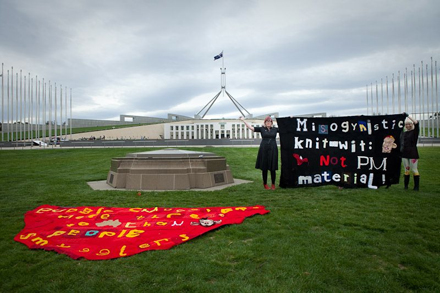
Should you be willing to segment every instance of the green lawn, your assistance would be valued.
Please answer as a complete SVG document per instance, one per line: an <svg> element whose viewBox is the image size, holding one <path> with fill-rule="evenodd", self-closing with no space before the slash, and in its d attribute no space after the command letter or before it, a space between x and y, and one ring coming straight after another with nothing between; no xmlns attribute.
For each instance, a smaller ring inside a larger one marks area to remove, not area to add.
<svg viewBox="0 0 440 293"><path fill-rule="evenodd" d="M333 186L314 188L263 190L259 170L253 169L258 148L205 148L201 150L225 156L235 178L250 180L254 182L211 192L179 191L167 192L144 192L139 197L135 191L94 191L87 186L87 181L104 180L109 169L111 158L153 149L61 149L0 151L0 209L1 217L0 254L0 292L7 292L410 292L415 291L440 292L440 147L419 148L420 154L421 191L403 190L403 182L388 189L339 189ZM124 258L104 261L73 260L65 255L41 250L31 250L12 239L24 226L24 213L43 204L66 206L152 207L184 207L264 205L271 213L248 218L240 225L226 226L168 250L151 251Z"/></svg>

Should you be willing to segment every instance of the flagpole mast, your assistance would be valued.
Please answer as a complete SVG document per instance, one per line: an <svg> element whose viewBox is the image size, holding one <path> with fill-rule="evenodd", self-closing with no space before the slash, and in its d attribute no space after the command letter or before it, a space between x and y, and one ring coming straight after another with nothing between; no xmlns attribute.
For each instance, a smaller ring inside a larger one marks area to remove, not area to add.
<svg viewBox="0 0 440 293"><path fill-rule="evenodd" d="M389 114L389 96L388 81L388 76L386 76L386 93L387 109L387 113L385 114Z"/></svg>
<svg viewBox="0 0 440 293"><path fill-rule="evenodd" d="M65 126L65 140L67 140L67 127L68 117L67 112L68 114L67 110L68 110L67 104L68 106L67 100L68 102L67 97L67 86L65 86L65 117L66 121Z"/></svg>
<svg viewBox="0 0 440 293"><path fill-rule="evenodd" d="M2 71L1 75L2 79L2 88L1 92L2 98L2 122L1 120L2 125L2 129L1 134L2 132L2 139L0 140L4 141L4 63L2 63Z"/></svg>
<svg viewBox="0 0 440 293"><path fill-rule="evenodd" d="M14 122L13 124L14 118L14 92L13 71L13 67L11 67L11 125L12 123L11 131L12 129L11 136L11 141L14 141ZM10 132L9 130L9 126L8 128L8 132Z"/></svg>
<svg viewBox="0 0 440 293"><path fill-rule="evenodd" d="M436 97L436 107L437 119L436 117L437 125L437 139L439 136L439 119L440 119L439 115L439 111L438 88L438 79L437 72L438 74L437 67L437 61L435 61L435 79Z"/></svg>
<svg viewBox="0 0 440 293"><path fill-rule="evenodd" d="M369 115L369 107L368 92L368 85L366 85L366 95L367 109L367 115Z"/></svg>
<svg viewBox="0 0 440 293"><path fill-rule="evenodd" d="M435 113L434 112L435 107L434 106L434 87L433 70L433 60L431 56L431 93L431 106L432 106L431 110L433 114L432 115L432 137L434 137L434 132L435 134L434 128L435 130L434 119L435 119L434 116Z"/></svg>
<svg viewBox="0 0 440 293"><path fill-rule="evenodd" d="M70 88L70 105L69 103L70 107L70 121L69 125L70 129L70 140L72 140L72 88Z"/></svg>

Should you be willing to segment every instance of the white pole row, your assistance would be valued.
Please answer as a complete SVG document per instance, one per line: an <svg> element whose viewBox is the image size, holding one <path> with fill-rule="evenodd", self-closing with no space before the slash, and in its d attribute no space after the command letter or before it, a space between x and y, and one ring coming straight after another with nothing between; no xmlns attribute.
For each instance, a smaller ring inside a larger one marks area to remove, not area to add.
<svg viewBox="0 0 440 293"><path fill-rule="evenodd" d="M46 82L45 79L31 78L30 72L27 77L22 75L22 70L20 70L20 74L16 73L14 85L14 72L13 67L5 72L3 63L2 62L1 79L1 141L25 141L40 140L45 142L49 142L51 138L59 137L67 140L69 119L67 113L70 106L70 121L72 121L72 89L70 89L70 103L68 103L67 90L65 86L65 95L63 98L63 88L60 84L59 91L57 91L57 84L53 86L50 80ZM70 125L70 135L72 135L72 125ZM56 132L59 125L59 134ZM63 118L63 108L65 115ZM56 113L60 113L59 118Z"/></svg>
<svg viewBox="0 0 440 293"><path fill-rule="evenodd" d="M386 96L384 100L383 81L381 77L381 91L379 100L378 83L376 80L376 90L374 95L373 90L373 83L370 84L370 95L368 92L368 83L366 87L367 107L367 115L378 115L393 114L405 112L420 121L420 135L426 137L439 137L439 107L438 76L437 61L434 62L431 56L430 66L422 61L416 72L416 64L413 64L412 69L409 74L406 67L402 82L400 70L398 73L396 82L393 73L390 83L387 75L385 80ZM388 92L390 87L391 93Z"/></svg>

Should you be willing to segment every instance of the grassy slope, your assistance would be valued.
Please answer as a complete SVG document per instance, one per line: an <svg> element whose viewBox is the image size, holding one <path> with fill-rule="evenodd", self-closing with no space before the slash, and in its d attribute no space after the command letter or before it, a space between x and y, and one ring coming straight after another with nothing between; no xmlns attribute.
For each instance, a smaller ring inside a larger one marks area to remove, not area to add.
<svg viewBox="0 0 440 293"><path fill-rule="evenodd" d="M0 251L2 261L0 265L1 292L25 291L118 292L156 291L199 292L215 291L232 292L353 291L440 291L440 246L439 242L440 190L438 181L440 148L420 148L421 192L403 191L402 184L376 190L362 189L338 189L332 186L314 188L263 190L259 171L253 169L257 148L207 148L203 149L226 157L235 178L246 179L255 182L212 192L177 191L173 192L144 192L141 197L130 191L92 191L85 182L105 179L110 165L110 159L140 149L81 149L0 151L0 204L1 219ZM225 227L166 251L152 251L125 258L106 261L73 260L57 253L34 250L12 240L23 227L23 213L42 204L68 206L97 205L121 207L150 207L157 206L176 207L265 205L272 213L246 219L243 224Z"/></svg>

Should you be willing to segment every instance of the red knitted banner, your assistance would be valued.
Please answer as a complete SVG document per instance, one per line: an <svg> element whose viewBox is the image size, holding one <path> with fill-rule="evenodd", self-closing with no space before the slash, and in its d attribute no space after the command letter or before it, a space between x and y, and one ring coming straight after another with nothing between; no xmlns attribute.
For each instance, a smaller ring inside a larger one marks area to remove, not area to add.
<svg viewBox="0 0 440 293"><path fill-rule="evenodd" d="M110 259L128 256L150 250L169 249L207 232L225 225L242 223L245 218L258 214L265 214L270 212L263 206L232 207L176 208L120 208L98 207L63 207L47 205L43 205L25 214L25 228L15 236L14 240L22 243L33 249L53 250L59 253L65 254L74 259L83 257L92 260Z"/></svg>

